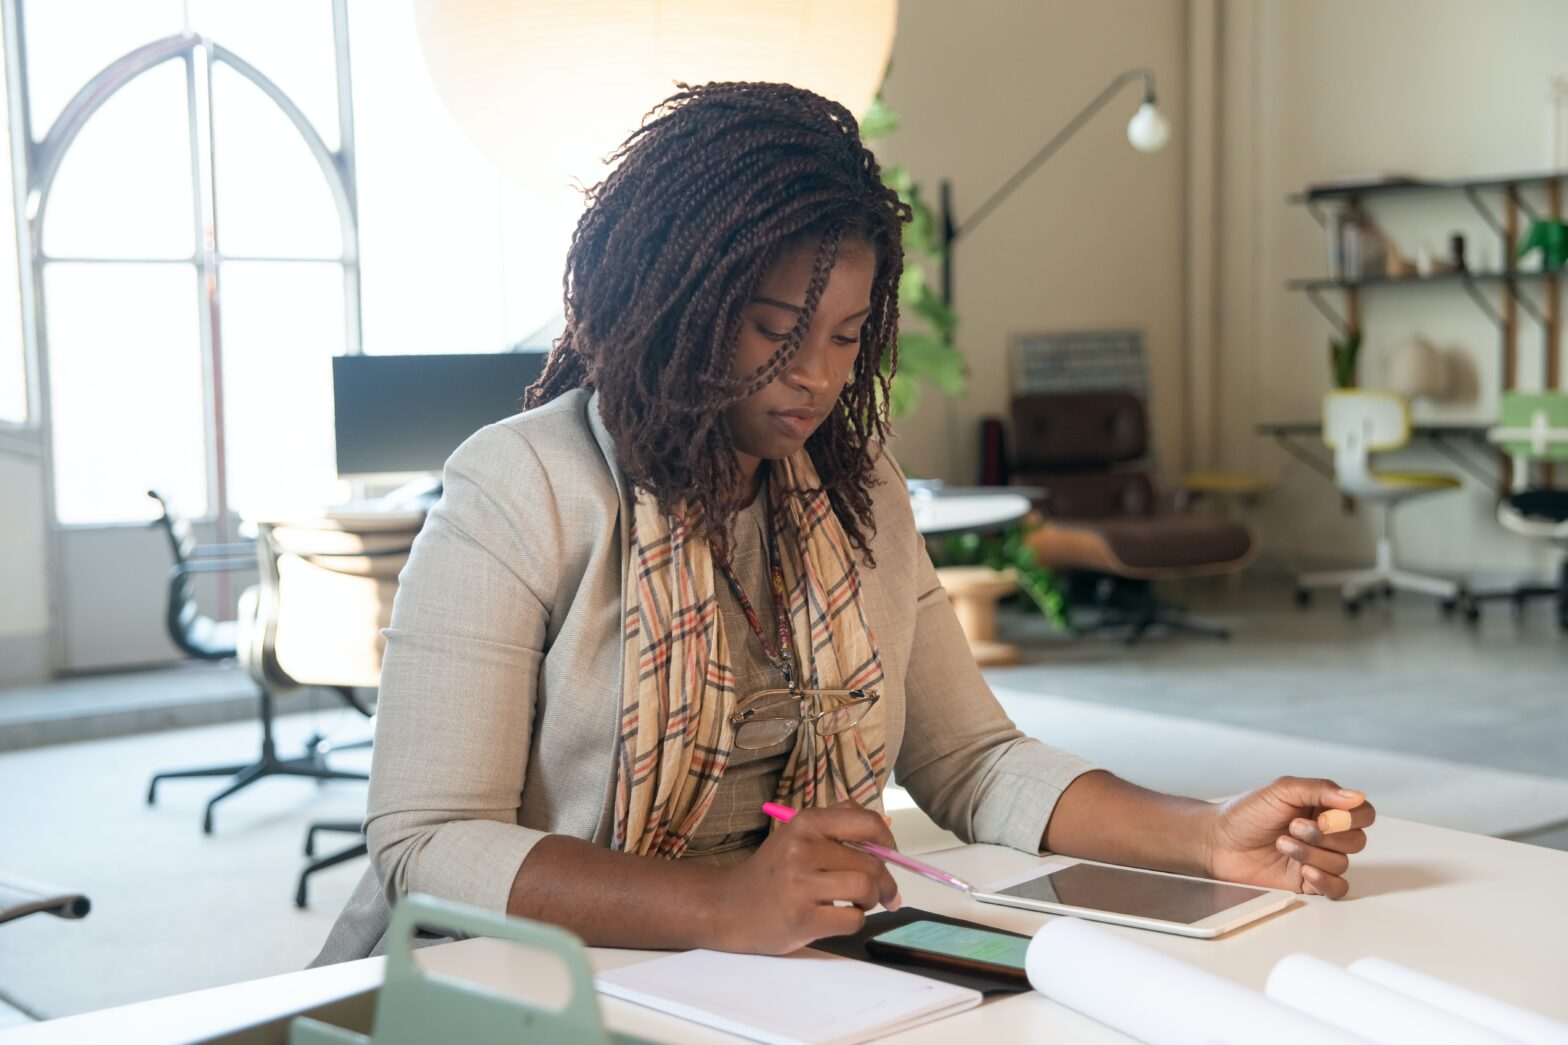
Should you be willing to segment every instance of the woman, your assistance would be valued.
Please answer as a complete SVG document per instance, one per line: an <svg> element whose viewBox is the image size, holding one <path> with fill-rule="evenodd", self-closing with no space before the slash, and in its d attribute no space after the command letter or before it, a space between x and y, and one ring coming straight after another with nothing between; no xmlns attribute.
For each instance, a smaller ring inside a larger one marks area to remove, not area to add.
<svg viewBox="0 0 1568 1045"><path fill-rule="evenodd" d="M1017 732L983 682L914 526L903 478L885 451L887 374L896 338L901 224L909 219L842 106L784 84L707 84L669 98L618 151L615 171L593 192L570 249L565 282L568 324L522 414L475 434L447 463L443 491L404 570L387 639L367 831L374 860L317 962L364 956L381 949L391 901L416 890L565 926L591 945L780 952L860 927L867 909L898 904L896 884L880 862L839 843L856 839L894 845L879 809L890 774L944 827L971 839L1340 897L1349 855L1362 849L1373 813L1362 797L1325 781L1284 778L1221 806L1147 792ZM1351 809L1351 829L1325 836L1312 819L1321 809ZM759 808L770 798L806 810L787 826L773 827Z"/></svg>

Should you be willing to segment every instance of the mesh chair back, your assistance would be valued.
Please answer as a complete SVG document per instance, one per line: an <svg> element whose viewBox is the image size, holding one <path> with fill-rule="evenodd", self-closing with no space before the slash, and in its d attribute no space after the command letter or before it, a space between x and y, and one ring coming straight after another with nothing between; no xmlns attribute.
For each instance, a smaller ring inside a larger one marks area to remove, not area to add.
<svg viewBox="0 0 1568 1045"><path fill-rule="evenodd" d="M165 619L166 626L171 642L188 656L205 660L223 660L236 656L234 634L226 632L216 619L200 612L195 591L195 573L187 568L197 554L198 542L189 521L170 510L168 500L156 491L149 490L146 494L160 505L160 516L152 524L165 532L173 557Z"/></svg>
<svg viewBox="0 0 1568 1045"><path fill-rule="evenodd" d="M1511 456L1528 460L1557 461L1568 460L1568 392L1503 392L1498 406L1500 425L1489 433L1490 439Z"/></svg>
<svg viewBox="0 0 1568 1045"><path fill-rule="evenodd" d="M1339 450L1347 444L1358 444L1368 453L1397 449L1407 444L1410 437L1410 415L1407 401L1396 393L1374 390L1351 389L1331 392L1324 398L1322 425L1324 442L1331 449Z"/></svg>

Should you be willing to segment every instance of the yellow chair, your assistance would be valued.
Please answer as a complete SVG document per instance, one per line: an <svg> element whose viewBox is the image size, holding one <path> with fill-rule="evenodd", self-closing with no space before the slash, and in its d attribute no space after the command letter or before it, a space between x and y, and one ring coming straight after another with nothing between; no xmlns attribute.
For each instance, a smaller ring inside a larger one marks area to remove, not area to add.
<svg viewBox="0 0 1568 1045"><path fill-rule="evenodd" d="M1330 393L1323 402L1323 440L1334 453L1335 481L1343 495L1370 504L1379 512L1380 524L1375 565L1362 569L1302 574L1297 579L1297 603L1306 604L1312 588L1339 588L1347 612L1355 613L1366 595L1389 595L1398 589L1442 598L1445 612L1454 609L1463 595L1463 586L1455 581L1403 570L1396 565L1392 525L1393 509L1401 502L1415 497L1460 488L1460 480L1448 474L1374 471L1372 454L1400 449L1410 441L1409 403L1402 397L1389 391L1343 390Z"/></svg>

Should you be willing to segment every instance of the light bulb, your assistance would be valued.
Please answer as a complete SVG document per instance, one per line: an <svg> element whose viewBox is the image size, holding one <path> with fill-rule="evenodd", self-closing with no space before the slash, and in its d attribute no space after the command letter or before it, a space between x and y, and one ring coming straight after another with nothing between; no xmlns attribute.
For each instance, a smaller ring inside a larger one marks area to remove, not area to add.
<svg viewBox="0 0 1568 1045"><path fill-rule="evenodd" d="M1170 136L1170 125L1168 121L1152 102L1144 102L1129 121L1127 128L1127 134L1130 144L1139 151L1148 153L1157 152L1165 146Z"/></svg>

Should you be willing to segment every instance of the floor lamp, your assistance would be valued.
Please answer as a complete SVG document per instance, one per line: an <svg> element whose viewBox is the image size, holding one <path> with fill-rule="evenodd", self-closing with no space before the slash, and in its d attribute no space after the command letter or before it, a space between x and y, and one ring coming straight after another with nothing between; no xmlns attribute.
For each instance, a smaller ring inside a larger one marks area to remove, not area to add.
<svg viewBox="0 0 1568 1045"><path fill-rule="evenodd" d="M939 185L939 226L942 242L940 291L943 302L949 306L953 303L952 259L955 242L975 229L1026 180L1107 104L1124 85L1136 81L1142 82L1142 102L1127 125L1128 142L1138 151L1151 153L1161 150L1170 138L1170 124L1156 106L1155 80L1151 69L1135 69L1119 74L1092 100L961 223L954 223L951 182L945 178ZM949 447L958 445L953 400L944 400Z"/></svg>
<svg viewBox="0 0 1568 1045"><path fill-rule="evenodd" d="M953 244L971 232L1093 117L1126 83L1142 81L1142 102L1126 127L1129 143L1140 152L1155 152L1164 147L1170 136L1170 124L1156 107L1155 83L1152 71L1144 68L1121 73L1017 171L997 189L964 221L955 223L952 210L951 182L945 179L940 184L940 225L943 247L941 266L941 290L943 301L951 306L953 299L952 264Z"/></svg>

